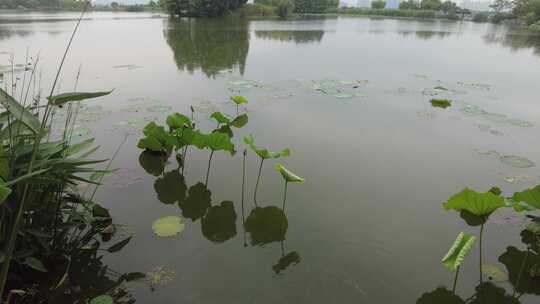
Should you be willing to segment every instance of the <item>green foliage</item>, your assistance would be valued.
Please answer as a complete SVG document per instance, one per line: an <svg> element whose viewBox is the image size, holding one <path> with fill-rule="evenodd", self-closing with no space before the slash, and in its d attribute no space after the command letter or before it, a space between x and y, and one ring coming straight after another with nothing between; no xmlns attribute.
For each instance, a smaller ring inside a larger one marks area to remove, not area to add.
<svg viewBox="0 0 540 304"><path fill-rule="evenodd" d="M480 193L466 187L465 189L451 197L443 206L445 210L453 209L457 211L461 211L464 210L478 216L486 216L498 209L505 206L504 199L490 192Z"/></svg>
<svg viewBox="0 0 540 304"><path fill-rule="evenodd" d="M237 10L237 14L241 17L251 16L256 17L264 17L275 16L276 14L276 10L274 6L266 5L258 3L250 4L252 3L248 3L243 5Z"/></svg>
<svg viewBox="0 0 540 304"><path fill-rule="evenodd" d="M420 4L418 1L412 0L406 0L408 1L404 1L399 4L399 9L406 10L413 10L420 9Z"/></svg>
<svg viewBox="0 0 540 304"><path fill-rule="evenodd" d="M433 107L436 107L445 109L451 106L452 102L450 100L446 99L431 99L430 102Z"/></svg>
<svg viewBox="0 0 540 304"><path fill-rule="evenodd" d="M247 0L192 0L194 1L186 0L161 0L160 4L169 14L173 15L197 17L214 17L221 16L232 10L239 8L243 4L247 2Z"/></svg>
<svg viewBox="0 0 540 304"><path fill-rule="evenodd" d="M294 2L291 0L279 0L276 7L276 11L278 16L282 18L286 18L293 12L294 8Z"/></svg>
<svg viewBox="0 0 540 304"><path fill-rule="evenodd" d="M68 102L77 101L81 101L83 100L96 98L108 95L113 91L109 91L107 92L75 92L65 93L58 95L52 96L47 98L51 104L56 106L60 106Z"/></svg>
<svg viewBox="0 0 540 304"><path fill-rule="evenodd" d="M6 185L4 181L0 181L0 204L2 204L8 197L11 193L13 191Z"/></svg>
<svg viewBox="0 0 540 304"><path fill-rule="evenodd" d="M23 123L35 134L41 128L41 124L37 118L20 104L14 98L7 94L4 90L0 88L0 103L15 119L19 120Z"/></svg>
<svg viewBox="0 0 540 304"><path fill-rule="evenodd" d="M371 2L371 8L376 9L384 9L386 5L386 2L383 0L375 0Z"/></svg>
<svg viewBox="0 0 540 304"><path fill-rule="evenodd" d="M287 148L279 152L275 152L267 150L268 149L261 148L256 145L255 146L254 140L252 135L247 135L249 136L244 137L244 143L248 145L250 149L263 159L268 159L272 158L274 159L282 157L286 157L290 156L290 150Z"/></svg>
<svg viewBox="0 0 540 304"><path fill-rule="evenodd" d="M137 147L143 149L155 152L159 152L170 153L175 145L175 140L173 136L169 133L165 131L164 127L158 126L155 122L151 122L146 125L143 132L146 137L139 140Z"/></svg>
<svg viewBox="0 0 540 304"><path fill-rule="evenodd" d="M524 203L529 206L531 206L536 209L540 209L540 185L537 185L536 187L519 192L514 193L514 194L511 199L515 202L518 203ZM524 210L522 205L514 205L514 208L519 211L520 211Z"/></svg>
<svg viewBox="0 0 540 304"><path fill-rule="evenodd" d="M453 244L447 253L442 260L442 264L450 270L455 271L462 263L470 251L476 239L474 236L461 232L457 237Z"/></svg>
<svg viewBox="0 0 540 304"><path fill-rule="evenodd" d="M237 95L238 96L233 96L230 98L235 104L239 105L243 104L247 104L248 102L248 101L245 97Z"/></svg>
<svg viewBox="0 0 540 304"><path fill-rule="evenodd" d="M274 206L269 206L264 208L258 207L253 209L247 218L244 225L246 231L251 235L251 244L255 246L262 246L272 242L279 242L285 240L285 236L288 228L288 222L287 218L282 210Z"/></svg>
<svg viewBox="0 0 540 304"><path fill-rule="evenodd" d="M331 8L337 8L339 4L339 1L333 0L294 0L294 12L301 14L311 14L316 13L318 14L323 13L327 10Z"/></svg>
<svg viewBox="0 0 540 304"><path fill-rule="evenodd" d="M423 10L431 10L438 11L442 8L441 7L442 4L440 0L422 0L420 3L420 8Z"/></svg>
<svg viewBox="0 0 540 304"><path fill-rule="evenodd" d="M189 128L192 126L192 122L191 122L190 118L180 113L176 113L169 115L166 119L166 123L172 131L173 130L174 130L186 127Z"/></svg>
<svg viewBox="0 0 540 304"><path fill-rule="evenodd" d="M89 304L114 304L114 301L112 297L108 295L101 295L91 299L89 302Z"/></svg>
<svg viewBox="0 0 540 304"><path fill-rule="evenodd" d="M332 9L328 11L333 13L353 15L370 16L398 17L403 18L433 19L438 17L436 11L419 9L420 10L398 9L382 9L360 8L341 8L337 9Z"/></svg>
<svg viewBox="0 0 540 304"><path fill-rule="evenodd" d="M289 182L298 183L302 183L306 180L290 171L282 165L280 164L276 164L276 170L281 174L285 181Z"/></svg>

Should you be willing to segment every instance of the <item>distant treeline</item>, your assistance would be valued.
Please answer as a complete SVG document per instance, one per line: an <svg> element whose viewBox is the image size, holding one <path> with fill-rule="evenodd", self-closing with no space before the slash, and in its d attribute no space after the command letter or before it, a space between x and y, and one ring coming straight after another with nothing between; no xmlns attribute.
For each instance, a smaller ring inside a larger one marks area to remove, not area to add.
<svg viewBox="0 0 540 304"><path fill-rule="evenodd" d="M85 1L69 0L0 0L0 9L80 9L85 5Z"/></svg>
<svg viewBox="0 0 540 304"><path fill-rule="evenodd" d="M158 4L166 10L170 15L197 17L214 17L223 15L230 11L238 8L248 0L159 0Z"/></svg>

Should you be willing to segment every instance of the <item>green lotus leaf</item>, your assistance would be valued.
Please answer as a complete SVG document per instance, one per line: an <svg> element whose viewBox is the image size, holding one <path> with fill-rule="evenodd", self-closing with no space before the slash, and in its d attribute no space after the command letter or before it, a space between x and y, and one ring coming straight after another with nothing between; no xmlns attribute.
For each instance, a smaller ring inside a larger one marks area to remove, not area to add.
<svg viewBox="0 0 540 304"><path fill-rule="evenodd" d="M188 218L195 221L203 217L211 206L211 193L204 184L199 182L188 189L188 194L186 200L179 200L179 206L182 211L182 215L184 218Z"/></svg>
<svg viewBox="0 0 540 304"><path fill-rule="evenodd" d="M497 266L489 264L482 264L481 269L482 273L483 273L491 279L495 281L496 282L503 282L508 281L508 274L505 272L499 269Z"/></svg>
<svg viewBox="0 0 540 304"><path fill-rule="evenodd" d="M537 209L540 209L540 185L537 185L536 187L519 192L514 193L514 194L511 199L515 202L520 203L525 203L529 206L531 206ZM521 210L515 209L519 212Z"/></svg>
<svg viewBox="0 0 540 304"><path fill-rule="evenodd" d="M283 177L287 182L299 183L303 183L305 180L305 179L295 174L286 168L281 164L277 163L275 168Z"/></svg>
<svg viewBox="0 0 540 304"><path fill-rule="evenodd" d="M465 210L475 215L480 216L488 215L499 208L505 206L504 199L490 192L480 193L465 187L464 190L452 196L443 206L445 210L453 209L457 211Z"/></svg>
<svg viewBox="0 0 540 304"><path fill-rule="evenodd" d="M238 128L240 128L244 126L248 123L248 116L247 114L243 114L238 116L229 124L232 126Z"/></svg>
<svg viewBox="0 0 540 304"><path fill-rule="evenodd" d="M172 204L184 200L186 196L186 191L187 189L184 178L178 170L172 170L174 171L167 172L161 177L157 179L154 183L154 189L158 196L159 201L165 204Z"/></svg>
<svg viewBox="0 0 540 304"><path fill-rule="evenodd" d="M455 271L461 264L467 255L470 251L476 239L474 236L461 232L457 237L452 246L442 260L442 264L450 270Z"/></svg>
<svg viewBox="0 0 540 304"><path fill-rule="evenodd" d="M153 222L152 227L155 234L161 237L168 237L176 235L180 233L185 229L185 225L181 217L177 216L166 216Z"/></svg>
<svg viewBox="0 0 540 304"><path fill-rule="evenodd" d="M215 133L206 134L205 136L206 146L215 151L227 151L232 155L234 155L236 151L235 152L235 147L230 138L227 134L219 132L215 132Z"/></svg>
<svg viewBox="0 0 540 304"><path fill-rule="evenodd" d="M166 120L166 124L173 130L178 129L184 127L191 127L191 119L186 116L180 113L175 113L170 115L169 115Z"/></svg>
<svg viewBox="0 0 540 304"><path fill-rule="evenodd" d="M201 226L202 234L209 240L215 243L222 243L232 238L236 235L236 222L237 216L235 211L233 202L229 201L224 201L219 205L213 206L209 208L206 214L201 221Z"/></svg>
<svg viewBox="0 0 540 304"><path fill-rule="evenodd" d="M147 124L143 130L143 134L147 137L142 138L139 142L137 146L139 148L148 150L156 152L170 152L175 145L176 141L175 137L169 133L165 131L164 127L158 126L155 122L151 122Z"/></svg>
<svg viewBox="0 0 540 304"><path fill-rule="evenodd" d="M219 112L216 112L212 113L210 117L216 121L220 124L227 124L231 123L232 119L226 115L218 111Z"/></svg>
<svg viewBox="0 0 540 304"><path fill-rule="evenodd" d="M431 99L430 102L433 107L436 107L445 109L451 106L452 102L450 100L444 99Z"/></svg>
<svg viewBox="0 0 540 304"><path fill-rule="evenodd" d="M101 295L91 299L89 302L89 304L114 304L114 301L112 297L108 295Z"/></svg>
<svg viewBox="0 0 540 304"><path fill-rule="evenodd" d="M251 244L255 246L262 246L274 242L279 242L285 240L286 233L288 228L288 221L286 216L282 210L274 206L269 206L264 208L258 207L253 209L247 218L244 225L246 231L251 235Z"/></svg>
<svg viewBox="0 0 540 304"><path fill-rule="evenodd" d="M248 102L248 101L245 97L241 96L237 95L239 96L232 96L230 99L235 103L238 105L243 104L247 104Z"/></svg>
<svg viewBox="0 0 540 304"><path fill-rule="evenodd" d="M268 159L272 158L274 159L282 157L286 157L290 156L291 153L289 149L287 148L279 152L275 152L269 151L266 149L259 148L256 144L255 146L254 140L252 135L247 135L249 136L244 137L244 143L245 143L249 146L251 150L257 154L260 157L264 159Z"/></svg>

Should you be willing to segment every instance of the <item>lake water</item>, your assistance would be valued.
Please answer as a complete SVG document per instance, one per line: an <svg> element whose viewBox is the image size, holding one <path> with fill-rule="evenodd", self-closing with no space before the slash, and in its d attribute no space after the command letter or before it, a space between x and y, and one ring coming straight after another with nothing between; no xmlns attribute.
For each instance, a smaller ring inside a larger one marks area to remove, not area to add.
<svg viewBox="0 0 540 304"><path fill-rule="evenodd" d="M344 17L287 21L254 20L172 20L147 14L89 13L82 23L62 73L59 92L74 90L76 71L81 70L78 91L115 89L112 95L85 104L77 133L82 139L91 133L102 148L96 157L109 157L122 145L111 167L119 168L97 192L98 201L109 208L123 235L135 235L122 251L104 256L104 262L117 272L147 272L154 282L129 282L130 291L140 303L411 303L442 285L451 290L454 275L439 262L461 230L478 236L478 227L468 227L455 211L444 211L441 203L467 186L482 192L498 185L506 196L540 183L540 93L540 37L502 26L466 22L420 21ZM173 111L188 113L193 105L198 127L208 131L216 126L208 117L215 109L233 115L237 109L229 100L230 95L244 95L250 102L239 110L249 115L249 124L233 131L238 153L233 157L222 152L214 154L207 188L204 184L209 152L190 149L185 169L179 171L173 156L162 171L152 158L136 147L146 121L163 121ZM16 52L15 63L23 63L26 50L34 59L39 51L42 86L46 94L78 15L73 13L49 14L0 14L0 65L8 65L8 52ZM509 272L512 281L521 262L515 257L527 250L520 237L524 221L506 210L498 210L484 227L483 262ZM245 201L242 205L242 137L252 133L257 144L275 151L290 147L292 156L277 160L307 180L304 184L289 184L285 211L286 232L274 227L282 221L283 179L273 168L276 161L265 161L257 197L256 215L253 194L260 160L249 150L246 163ZM477 244L463 264L456 292L465 300L474 294L479 283L479 256ZM169 214L185 217L186 229L177 236L162 239L152 232L152 222ZM538 303L540 280L518 290L520 303ZM481 303L499 303L501 290L491 285L483 291L492 299ZM430 106L430 98L450 99L453 105L445 109ZM492 283L512 294L510 282ZM10 82L8 73L2 82Z"/></svg>

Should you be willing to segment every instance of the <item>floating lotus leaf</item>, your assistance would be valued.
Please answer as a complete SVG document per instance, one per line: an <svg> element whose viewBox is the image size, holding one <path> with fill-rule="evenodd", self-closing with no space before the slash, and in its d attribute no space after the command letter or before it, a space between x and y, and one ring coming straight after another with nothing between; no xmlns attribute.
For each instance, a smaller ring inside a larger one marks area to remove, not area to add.
<svg viewBox="0 0 540 304"><path fill-rule="evenodd" d="M506 122L515 126L522 127L532 127L533 125L532 123L527 121L516 119L507 119Z"/></svg>
<svg viewBox="0 0 540 304"><path fill-rule="evenodd" d="M445 87L441 86L435 86L434 89L437 90L447 91L449 90Z"/></svg>
<svg viewBox="0 0 540 304"><path fill-rule="evenodd" d="M146 110L150 112L163 113L168 112L172 110L172 107L168 105L160 104L156 104L156 105L149 106Z"/></svg>
<svg viewBox="0 0 540 304"><path fill-rule="evenodd" d="M167 216L157 220L153 222L152 227L155 234L161 237L168 237L176 235L180 233L185 229L185 225L181 217L177 216Z"/></svg>
<svg viewBox="0 0 540 304"><path fill-rule="evenodd" d="M295 174L287 169L282 165L278 163L276 166L276 169L282 176L287 182L299 183L303 183L305 180L305 179Z"/></svg>
<svg viewBox="0 0 540 304"><path fill-rule="evenodd" d="M344 92L340 92L332 95L335 96L333 97L340 99L349 99L354 97L354 95L349 93Z"/></svg>
<svg viewBox="0 0 540 304"><path fill-rule="evenodd" d="M499 282L503 282L508 281L508 275L504 271L500 270L497 266L488 264L482 264L481 269L482 273L483 273L489 278L494 281Z"/></svg>
<svg viewBox="0 0 540 304"><path fill-rule="evenodd" d="M445 210L453 209L457 211L465 210L475 215L480 216L488 215L499 208L505 206L504 199L490 192L480 193L465 187L464 190L452 196L443 206Z"/></svg>
<svg viewBox="0 0 540 304"><path fill-rule="evenodd" d="M146 282L152 286L157 285L165 285L173 281L176 276L175 271L161 266L159 266L147 272L146 271L145 278Z"/></svg>
<svg viewBox="0 0 540 304"><path fill-rule="evenodd" d="M264 159L275 158L286 157L290 156L290 150L287 148L279 152L275 152L269 151L266 149L259 148L256 144L255 146L254 140L252 135L247 135L249 136L244 137L244 143L246 143L250 148L253 151L260 157Z"/></svg>
<svg viewBox="0 0 540 304"><path fill-rule="evenodd" d="M450 100L446 99L431 99L430 102L433 107L437 107L440 108L445 109L451 106L452 102Z"/></svg>
<svg viewBox="0 0 540 304"><path fill-rule="evenodd" d="M507 116L502 114L494 113L489 113L487 112L482 114L482 117L490 121L500 123L504 122L507 120Z"/></svg>
<svg viewBox="0 0 540 304"><path fill-rule="evenodd" d="M108 295L100 295L100 296L93 298L89 301L89 304L114 304L114 301L112 297Z"/></svg>
<svg viewBox="0 0 540 304"><path fill-rule="evenodd" d="M500 161L505 164L516 168L525 168L534 167L535 163L525 158L519 156L513 155L505 155L500 157Z"/></svg>
<svg viewBox="0 0 540 304"><path fill-rule="evenodd" d="M461 264L464 260L467 255L470 251L476 239L474 236L461 232L456 239L446 255L442 258L442 264L450 270L455 271Z"/></svg>
<svg viewBox="0 0 540 304"><path fill-rule="evenodd" d="M245 97L237 95L238 96L232 96L230 99L235 103L238 105L243 104L247 104L248 102L248 101Z"/></svg>
<svg viewBox="0 0 540 304"><path fill-rule="evenodd" d="M513 193L515 194L511 197L514 202L523 203L523 202L530 206L531 206L537 209L540 209L540 185L537 185L536 187L519 192Z"/></svg>
<svg viewBox="0 0 540 304"><path fill-rule="evenodd" d="M461 111L464 115L473 117L474 116L478 116L482 115L486 112L479 107L471 104L466 104L461 110Z"/></svg>

